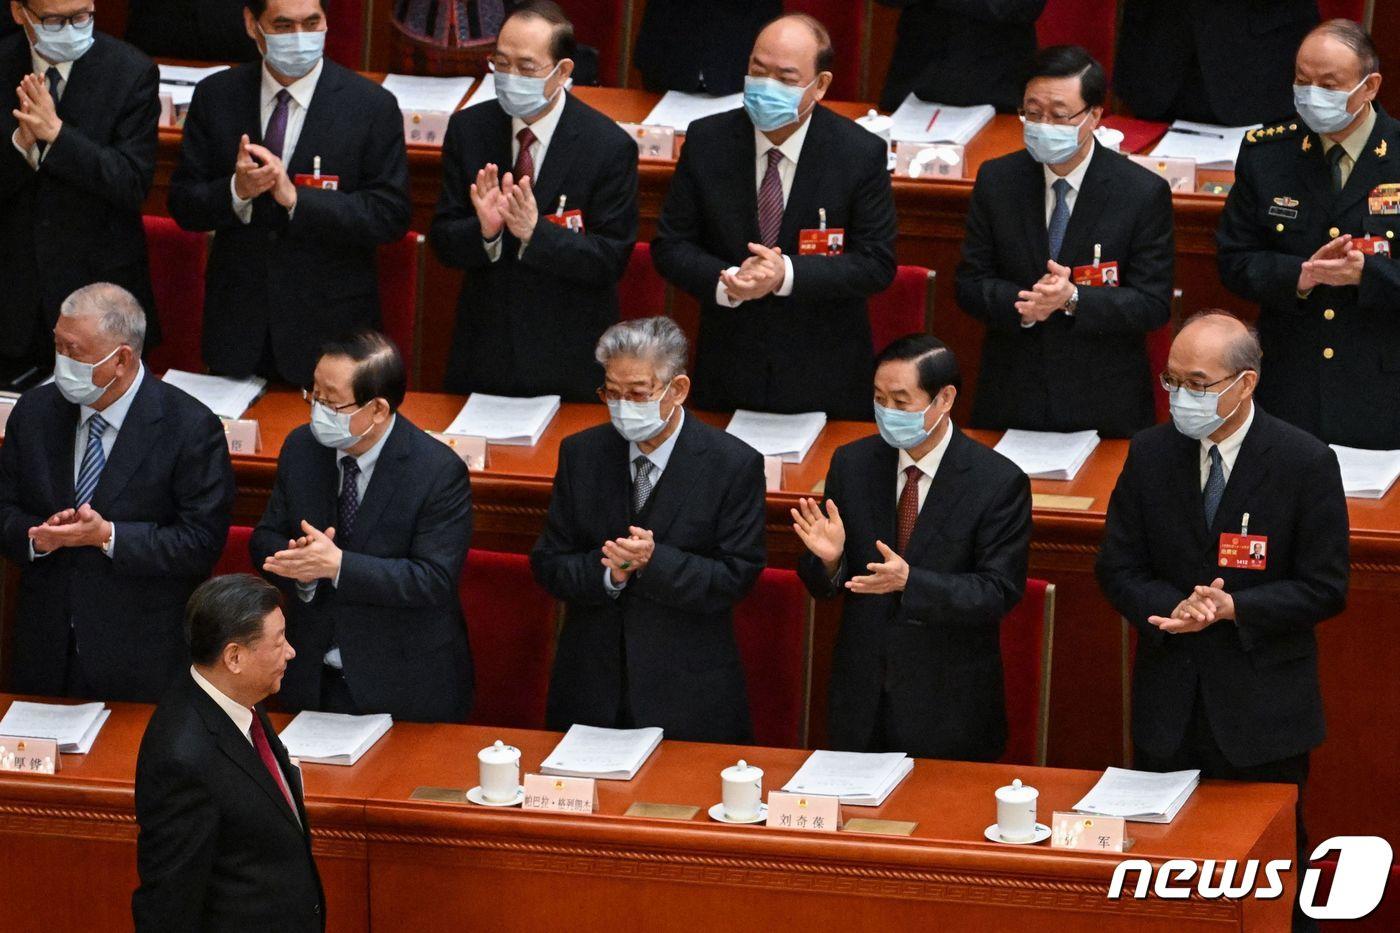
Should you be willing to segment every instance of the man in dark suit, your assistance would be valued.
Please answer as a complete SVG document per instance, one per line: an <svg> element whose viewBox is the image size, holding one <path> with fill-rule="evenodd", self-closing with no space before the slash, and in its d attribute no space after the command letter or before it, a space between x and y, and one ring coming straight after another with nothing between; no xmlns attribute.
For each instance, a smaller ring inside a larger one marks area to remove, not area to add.
<svg viewBox="0 0 1400 933"><path fill-rule="evenodd" d="M696 366L696 406L709 410L752 409L783 413L820 410L837 419L868 419L873 353L866 301L893 281L895 217L884 143L864 129L818 105L832 79L830 39L822 25L808 16L788 15L772 22L759 36L750 59L744 108L692 122L658 224L652 257L663 276L701 301L701 317ZM829 233L844 231L844 252L832 256L826 248ZM817 248L810 254L798 246L805 239Z"/></svg>
<svg viewBox="0 0 1400 933"><path fill-rule="evenodd" d="M0 310L0 389L17 380L22 385L53 366L50 334L63 299L85 285L105 280L122 286L137 296L146 310L148 346L159 342L141 217L142 205L154 177L160 108L156 66L135 48L93 29L92 5L81 0L33 0L8 4L13 21L24 28L0 40L0 85L13 95L0 110Z"/></svg>
<svg viewBox="0 0 1400 933"><path fill-rule="evenodd" d="M1348 583L1348 516L1336 456L1325 444L1263 411L1252 401L1262 362L1258 339L1238 320L1224 312L1204 312L1188 321L1174 341L1163 381L1170 395L1174 425L1158 425L1135 436L1109 505L1105 535L1096 566L1099 582L1111 603L1139 633L1133 677L1132 729L1135 767L1156 772L1200 768L1203 777L1297 784L1298 865L1305 865L1309 853L1302 818L1309 754L1325 737L1314 626L1344 609ZM1248 560L1249 546L1260 538L1266 546L1263 562Z"/></svg>
<svg viewBox="0 0 1400 933"><path fill-rule="evenodd" d="M185 124L179 164L171 180L169 212L184 229L215 232L207 267L203 338L204 361L213 372L238 377L254 374L302 386L309 384L321 342L379 322L376 247L402 238L411 218L401 112L391 93L320 55L327 29L320 0L248 0L244 26L263 52L263 62L241 65L199 82Z"/></svg>
<svg viewBox="0 0 1400 933"><path fill-rule="evenodd" d="M1126 437L1155 420L1145 337L1169 320L1174 261L1172 205L1169 186L1163 178L1098 145L1092 134L1103 112L1106 84L1103 70L1081 47L1061 46L1041 50L1024 96L1025 150L984 163L975 182L956 286L960 306L987 326L971 420L978 428L1068 431L1095 429L1107 436Z"/></svg>
<svg viewBox="0 0 1400 933"><path fill-rule="evenodd" d="M325 928L324 894L313 855L300 769L290 760L260 704L277 690L288 663L296 654L287 638L277 589L249 574L220 576L203 583L191 596L185 617L192 667L177 677L148 722L138 756L135 783L139 885L132 898L132 915L138 933L194 930L215 933L255 930L319 933Z"/></svg>
<svg viewBox="0 0 1400 933"><path fill-rule="evenodd" d="M446 378L447 391L518 396L560 394L568 401L592 401L601 375L591 355L599 337L618 317L617 284L626 269L637 231L637 148L612 120L571 96L564 87L573 69L573 28L554 2L531 0L512 13L502 28L493 58L498 97L452 116L443 151L443 188L430 234L434 248L443 263L466 270Z"/></svg>
<svg viewBox="0 0 1400 933"><path fill-rule="evenodd" d="M958 106L990 104L1003 112L1014 112L1021 104L1021 94L1029 75L1037 44L1035 24L1047 0L878 0L882 5L902 8L896 32L896 43L880 102L881 109L891 111L897 108L912 91L919 99Z"/></svg>
<svg viewBox="0 0 1400 933"><path fill-rule="evenodd" d="M220 62L253 61L259 57L258 48L246 33L242 13L245 0L130 0L125 38L152 57L159 57Z"/></svg>
<svg viewBox="0 0 1400 933"><path fill-rule="evenodd" d="M749 53L761 27L782 12L782 0L712 0L706 3L696 3L691 0L647 0L634 49L634 62L642 75L645 89L657 92L673 90L714 95L732 94L741 91Z"/></svg>
<svg viewBox="0 0 1400 933"><path fill-rule="evenodd" d="M310 424L295 429L283 445L272 495L250 543L253 564L287 593L290 638L301 654L289 667L281 698L289 708L360 714L389 713L396 719L422 721L465 721L472 703L472 667L457 583L473 531L470 486L466 465L448 448L397 413L407 389L404 364L393 344L380 333L363 332L326 345L314 373Z"/></svg>
<svg viewBox="0 0 1400 933"><path fill-rule="evenodd" d="M1000 646L1000 620L1020 600L1025 584L1031 524L1030 486L1026 475L1009 460L967 437L952 424L949 416L961 381L956 359L941 342L927 335L911 335L895 341L876 359L874 412L879 434L842 446L834 454L825 484L826 510L814 499L803 499L792 512L795 532L808 550L799 559L799 574L815 598L845 597L830 686L829 734L836 749L865 752L903 751L918 757L991 761L1001 755L1007 734Z"/></svg>
<svg viewBox="0 0 1400 933"><path fill-rule="evenodd" d="M1234 126L1277 120L1291 112L1289 91L1292 75L1292 55L1304 33L1318 22L1317 0L1123 0L1115 61L1114 90L1137 118L1166 121L1181 119Z"/></svg>
<svg viewBox="0 0 1400 933"><path fill-rule="evenodd" d="M1259 327L1269 369L1260 384L1260 400L1280 416L1330 443L1367 448L1400 448L1400 319L1395 314L1400 283L1400 124L1374 102L1382 81L1374 45L1361 27L1341 19L1319 26L1300 47L1297 64L1299 117L1247 134L1217 235L1220 278L1230 290L1260 305Z"/></svg>
<svg viewBox="0 0 1400 933"><path fill-rule="evenodd" d="M220 420L202 404L147 372L140 361L145 317L134 296L117 286L98 282L65 300L54 333L56 383L28 390L14 407L0 451L0 548L21 569L11 688L20 693L153 702L188 660L180 626L184 602L215 565L225 542L236 487Z"/></svg>
<svg viewBox="0 0 1400 933"><path fill-rule="evenodd" d="M757 580L765 562L763 457L745 443L686 414L682 406L689 392L686 338L672 319L657 317L615 324L600 338L596 357L605 369L604 396L613 422L572 435L562 443L546 527L530 555L534 576L547 591L567 603L567 618L560 636L547 701L547 727L564 731L573 723L622 728L660 726L672 739L738 743L752 740L744 674L732 626L733 608Z"/></svg>

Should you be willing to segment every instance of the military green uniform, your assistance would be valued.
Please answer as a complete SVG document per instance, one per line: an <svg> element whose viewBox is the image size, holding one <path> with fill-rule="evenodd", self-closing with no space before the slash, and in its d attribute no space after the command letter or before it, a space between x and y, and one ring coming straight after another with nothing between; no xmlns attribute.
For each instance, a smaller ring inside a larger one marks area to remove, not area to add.
<svg viewBox="0 0 1400 933"><path fill-rule="evenodd" d="M1377 106L1375 124L1341 191L1334 191L1332 170L1318 134L1310 132L1300 118L1249 132L1240 150L1234 185L1228 196L1217 236L1221 280L1230 290L1260 305L1259 327L1265 356L1258 396L1264 408L1330 443L1382 449L1400 449L1400 268L1394 254L1400 254L1400 123ZM1376 254L1366 256L1360 286L1317 286L1304 297L1296 291L1302 263L1330 240L1342 234L1367 237Z"/></svg>

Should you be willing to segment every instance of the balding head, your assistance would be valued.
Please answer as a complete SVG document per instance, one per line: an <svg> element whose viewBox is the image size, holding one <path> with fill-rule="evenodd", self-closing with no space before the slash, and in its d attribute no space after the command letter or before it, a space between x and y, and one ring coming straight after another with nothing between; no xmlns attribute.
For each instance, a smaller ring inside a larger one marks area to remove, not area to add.
<svg viewBox="0 0 1400 933"><path fill-rule="evenodd" d="M829 34L819 21L804 14L787 14L772 21L758 34L749 61L748 72L749 78L770 78L792 89L800 89L802 93L796 108L797 118L774 129L764 129L773 144L781 145L802 123L829 88L832 78L830 70L833 55ZM750 111L756 125L763 126L763 122Z"/></svg>
<svg viewBox="0 0 1400 933"><path fill-rule="evenodd" d="M1207 310L1194 315L1185 322L1171 346L1165 378L1170 385L1183 387L1173 392L1173 405L1177 402L1176 394L1183 391L1199 397L1205 393L1219 393L1215 413L1227 419L1225 424L1210 437L1229 436L1249 414L1250 406L1246 402L1252 398L1262 364L1262 354L1256 333L1236 316L1224 310Z"/></svg>

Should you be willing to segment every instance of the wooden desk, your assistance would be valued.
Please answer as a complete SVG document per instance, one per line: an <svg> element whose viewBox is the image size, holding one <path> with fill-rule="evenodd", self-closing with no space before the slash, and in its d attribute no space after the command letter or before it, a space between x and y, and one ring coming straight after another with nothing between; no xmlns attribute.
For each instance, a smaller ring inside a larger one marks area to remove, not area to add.
<svg viewBox="0 0 1400 933"><path fill-rule="evenodd" d="M533 770L558 740L558 734L462 726L399 724L353 768L303 766L314 849L327 889L329 930L572 930L853 929L916 929L943 920L962 930L1003 930L1014 924L1054 924L1057 930L1283 929L1293 891L1274 901L1107 900L1105 896L1118 854L1062 853L1045 845L1016 847L988 843L981 832L995 817L992 791L1016 776L1040 789L1040 816L1071 806L1098 778L1094 772L924 761L880 808L844 808L844 815L917 822L913 836L817 835L713 823L702 812L719 799L718 771L741 756L765 769L766 790L782 786L806 756L801 751L665 742L632 782L599 782L599 814L571 816L431 803L409 799L418 785L466 788L476 781L475 751L499 737L522 748L524 769ZM0 876L0 897L12 916L45 917L44 931L130 930L129 896L136 884L133 766L150 707L119 703L89 756L65 756L59 776L0 774L0 841L10 855ZM1208 782L1199 789L1171 825L1132 824L1133 858L1292 859L1292 787ZM703 811L687 822L632 818L622 815L636 801L696 805ZM18 933L42 928L6 923Z"/></svg>

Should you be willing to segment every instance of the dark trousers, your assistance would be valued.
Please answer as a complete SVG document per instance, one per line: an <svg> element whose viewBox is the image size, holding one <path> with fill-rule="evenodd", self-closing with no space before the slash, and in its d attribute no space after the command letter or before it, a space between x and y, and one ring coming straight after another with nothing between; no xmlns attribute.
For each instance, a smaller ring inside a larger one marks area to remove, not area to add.
<svg viewBox="0 0 1400 933"><path fill-rule="evenodd" d="M354 700L342 671L323 664L321 670L322 674L320 696L319 711L357 715L361 712Z"/></svg>
<svg viewBox="0 0 1400 933"><path fill-rule="evenodd" d="M1308 863L1309 849L1304 821L1304 806L1305 788L1310 766L1310 757L1308 753L1245 767L1236 766L1230 763L1216 742L1201 697L1198 691L1183 744L1174 754L1160 758L1134 744L1134 767L1139 770L1161 772L1200 769L1202 778L1256 782L1286 783L1296 785L1298 794L1295 810L1297 847L1294 868L1299 887L1295 889L1293 928L1296 932L1318 930L1316 922L1302 914L1298 907L1297 894Z"/></svg>
<svg viewBox="0 0 1400 933"><path fill-rule="evenodd" d="M63 693L65 697L89 700L100 698L94 696L94 692L83 672L79 656L75 630L70 625Z"/></svg>

